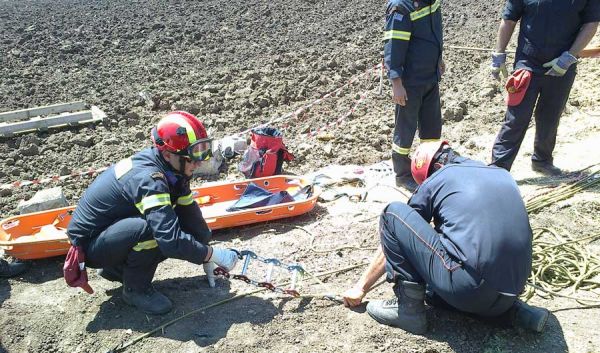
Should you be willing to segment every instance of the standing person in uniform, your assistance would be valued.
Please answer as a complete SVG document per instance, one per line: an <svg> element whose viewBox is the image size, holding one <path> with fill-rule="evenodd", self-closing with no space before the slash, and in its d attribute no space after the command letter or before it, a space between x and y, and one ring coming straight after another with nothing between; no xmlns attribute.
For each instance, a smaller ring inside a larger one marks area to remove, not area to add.
<svg viewBox="0 0 600 353"><path fill-rule="evenodd" d="M87 266L101 269L97 272L107 280L123 282L123 298L126 303L150 314L162 314L171 310L172 304L168 298L153 288L152 281L158 264L167 258L178 258L197 264L203 264L210 283L214 263L231 271L238 258L235 251L208 246L211 233L191 192L189 184L194 169L212 156L212 139L208 137L203 125L194 115L178 110L165 116L152 131L153 146L115 164L97 178L86 191L78 203L67 231L72 244L83 249Z"/></svg>
<svg viewBox="0 0 600 353"><path fill-rule="evenodd" d="M600 19L600 0L507 0L498 32L496 52L492 54L492 74L496 79L500 79L500 73L506 73L506 57L505 50L519 19L521 23L514 67L515 72L507 85L508 95L505 119L493 146L492 164L510 170L528 128L532 114L535 114L536 130L532 163L532 169L547 175L559 175L563 172L553 164L553 154L560 117L563 111L576 75L577 56L595 35Z"/></svg>
<svg viewBox="0 0 600 353"><path fill-rule="evenodd" d="M387 271L387 281L394 283L393 289L396 297L386 301L370 301L367 306L368 314L382 324L395 326L416 334L424 334L427 328L424 303L427 288L428 303L484 317L494 317L523 328L541 332L548 317L548 310L532 307L518 300L518 295L523 291L532 266L532 234L527 213L516 183L507 171L459 156L444 142L423 143L417 148L412 163L412 173L419 186L407 204L392 201L382 212L379 228L381 246L370 266L355 285L343 295L346 306L357 306L376 281ZM433 218L434 228L429 224Z"/></svg>
<svg viewBox="0 0 600 353"><path fill-rule="evenodd" d="M386 29L384 33L384 61L392 87L395 106L395 125L392 148L392 158L397 186L406 188L412 191L417 186L411 175L409 154L417 128L421 142L440 140L442 124L439 87L438 83L445 68L442 58L443 35L442 31L441 0L389 0L387 5L386 20Z"/></svg>

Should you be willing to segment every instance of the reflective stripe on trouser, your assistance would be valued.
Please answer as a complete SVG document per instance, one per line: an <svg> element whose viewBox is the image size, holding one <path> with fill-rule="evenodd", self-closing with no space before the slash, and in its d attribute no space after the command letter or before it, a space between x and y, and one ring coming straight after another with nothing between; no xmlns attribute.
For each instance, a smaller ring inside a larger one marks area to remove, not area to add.
<svg viewBox="0 0 600 353"><path fill-rule="evenodd" d="M528 128L532 115L535 114L536 130L532 161L549 162L553 161L552 155L555 145L558 125L576 75L576 68L572 66L563 77L548 76L541 74L532 74L529 86L521 103L517 106L507 107L504 122L495 140L492 152L492 164L510 170L519 150Z"/></svg>
<svg viewBox="0 0 600 353"><path fill-rule="evenodd" d="M506 299L496 291L491 288L476 272L468 269L449 255L440 239L440 235L411 207L401 202L393 202L385 208L380 218L379 230L381 243L386 260L385 264L388 280L395 283L400 280L406 280L419 283L425 283L448 304L462 311L480 315L491 316L499 315L509 309L516 297Z"/></svg>
<svg viewBox="0 0 600 353"><path fill-rule="evenodd" d="M120 220L111 225L90 242L86 250L86 264L93 268L101 268L123 266L123 284L134 289L144 289L151 283L158 264L165 259L158 247L152 233L145 220L133 217Z"/></svg>
<svg viewBox="0 0 600 353"><path fill-rule="evenodd" d="M393 143L396 149L402 149L409 152L418 127L420 140L440 139L442 126L440 104L439 87L437 83L420 86L406 86L407 95L408 99L405 106L395 105L395 125L393 139Z"/></svg>

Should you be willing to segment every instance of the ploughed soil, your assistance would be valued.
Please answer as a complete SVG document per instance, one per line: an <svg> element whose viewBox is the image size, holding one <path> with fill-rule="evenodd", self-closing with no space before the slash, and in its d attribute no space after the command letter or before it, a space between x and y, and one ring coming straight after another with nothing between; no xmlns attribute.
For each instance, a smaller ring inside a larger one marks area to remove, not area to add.
<svg viewBox="0 0 600 353"><path fill-rule="evenodd" d="M31 132L0 140L0 184L73 173L103 167L148 146L150 128L170 109L184 109L200 116L216 138L234 134L303 107L341 86L332 96L273 126L284 130L286 143L297 159L285 167L290 173L303 174L334 164L367 165L390 159L393 110L387 81L379 94L379 71L372 68L380 62L384 3L358 0L344 3L312 0L266 1L59 1L0 1L0 112L78 100L101 107L108 115L103 123ZM429 332L421 337L375 323L361 308L353 311L319 297L323 293L340 294L357 279L364 267L326 277L323 284L314 284L306 277L300 287L301 294L318 296L293 299L270 292L255 294L192 314L127 348L130 352L264 351L537 352L600 352L600 339L596 333L599 308L583 309L570 299L533 297L531 303L552 310L546 331L540 335L494 326L460 314L429 307ZM200 266L169 259L159 266L154 285L174 302L174 310L163 316L147 316L122 303L121 286L89 273L94 296L66 286L62 277L62 257L34 261L30 270L19 278L0 280L0 352L105 352L184 314L253 289L243 282L219 280L217 288L209 289ZM488 77L489 58L487 52L459 50L451 46L494 47L501 3L455 1L443 3L446 73L441 83L445 136L462 154L486 161L503 118L503 89ZM347 197L317 205L313 211L300 217L215 232L215 245L253 250L261 256L301 263L312 273L334 270L368 261L377 245L377 217L387 201L407 198L389 188L372 192L365 202L351 202ZM579 64L579 73L559 129L554 162L570 172L600 162L597 145L600 135L600 89L598 85L600 62L587 59ZM597 233L600 205L597 186L531 215L532 227L551 227L581 238ZM89 176L1 191L0 214L3 218L17 214L17 204L45 187L60 186L70 203L74 205L93 178ZM512 172L526 198L569 180L544 177L529 168L535 128L531 127ZM368 294L370 299L391 297L391 285L385 284ZM218 178L241 178L235 167L238 156ZM598 244L590 244L589 251L599 254Z"/></svg>

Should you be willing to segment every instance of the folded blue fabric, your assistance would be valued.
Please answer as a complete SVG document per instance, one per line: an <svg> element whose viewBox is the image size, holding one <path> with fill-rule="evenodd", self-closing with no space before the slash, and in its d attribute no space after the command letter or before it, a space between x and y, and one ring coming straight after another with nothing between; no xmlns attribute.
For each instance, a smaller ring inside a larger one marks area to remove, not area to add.
<svg viewBox="0 0 600 353"><path fill-rule="evenodd" d="M277 193L273 193L260 187L253 183L249 183L244 192L237 202L226 210L229 212L233 212L238 210L254 208L283 203L295 201L293 197L286 191L281 191Z"/></svg>

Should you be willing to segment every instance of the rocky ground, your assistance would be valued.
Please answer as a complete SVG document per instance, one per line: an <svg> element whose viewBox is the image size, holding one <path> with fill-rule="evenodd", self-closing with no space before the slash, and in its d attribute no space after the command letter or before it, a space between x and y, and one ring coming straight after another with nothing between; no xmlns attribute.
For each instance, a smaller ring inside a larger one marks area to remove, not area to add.
<svg viewBox="0 0 600 353"><path fill-rule="evenodd" d="M295 173L306 173L331 164L369 164L390 158L393 111L387 83L380 96L378 72L369 70L380 62L383 3L360 0L342 4L330 1L120 1L29 1L0 1L0 112L79 99L102 108L109 116L102 124L30 133L0 140L0 184L103 167L149 145L149 128L170 109L185 109L201 117L217 138L230 135L298 109L356 78L336 95L275 126L285 130L286 144L298 158L287 169ZM430 333L420 337L378 325L365 314L321 300L291 300L260 294L192 315L131 347L127 351L270 351L535 352L591 352L600 350L600 340L594 335L599 309L571 309L578 304L568 300L533 298L533 303L553 309L548 330L542 336L498 328L452 313L429 309ZM97 292L93 297L67 288L61 277L61 258L36 261L29 272L20 278L0 281L0 352L104 352L181 315L249 289L244 283L220 281L218 289L209 289L198 266L170 259L159 267L156 286L175 302L175 310L163 317L147 317L122 304L119 287L90 274ZM503 91L487 76L488 55L484 52L456 50L448 46L493 47L501 3L457 1L444 3L444 17L447 72L441 84L445 135L461 153L488 161L493 140L503 116ZM315 211L295 219L217 232L215 239L223 245L249 249L287 261L299 261L314 272L339 268L363 261L371 255L371 250L347 250L319 253L309 250L310 234L294 226L302 226L316 237L315 246L320 249L351 245L376 246L376 217L384 204L373 200L357 204L342 200L317 206ZM572 171L600 162L598 149L600 97L597 78L600 71L600 61L582 61L560 130L555 163ZM551 226L581 237L597 232L600 205L597 187L532 215L532 226ZM532 173L528 164L533 138L529 133L513 170L525 197L561 182ZM49 185L36 185L1 191L0 213L1 218L16 214L16 204ZM343 292L361 272L357 270L328 278L325 286L303 286L305 293ZM92 179L85 176L50 185L61 186L70 203L75 204ZM343 116L356 105L353 114L313 137L309 133ZM391 288L384 285L369 295L374 299L391 295ZM221 178L240 178L233 164Z"/></svg>

